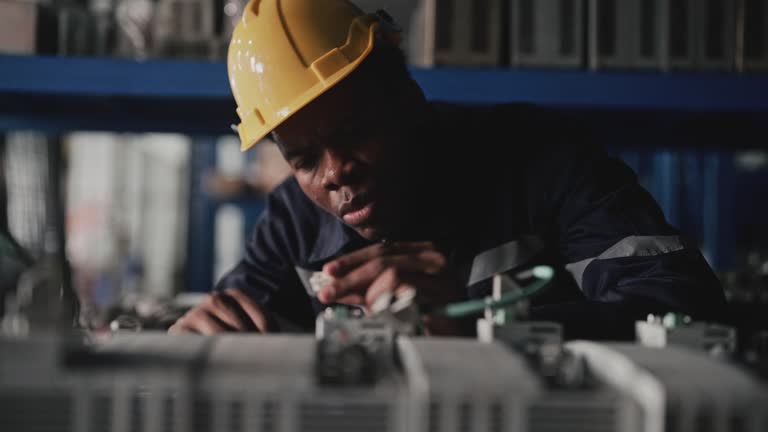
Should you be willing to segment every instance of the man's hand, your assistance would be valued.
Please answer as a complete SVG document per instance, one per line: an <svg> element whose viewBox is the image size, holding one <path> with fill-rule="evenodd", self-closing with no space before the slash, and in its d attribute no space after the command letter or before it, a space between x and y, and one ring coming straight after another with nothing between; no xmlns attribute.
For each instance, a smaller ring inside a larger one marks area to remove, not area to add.
<svg viewBox="0 0 768 432"><path fill-rule="evenodd" d="M324 271L334 277L334 281L322 288L318 294L319 301L326 303L339 302L366 306L371 311L377 300L388 294L395 296L409 289L416 290L416 302L422 305L436 306L459 300L463 297L463 291L447 269L447 259L431 242L404 242L389 244L376 244L341 257L324 265Z"/></svg>
<svg viewBox="0 0 768 432"><path fill-rule="evenodd" d="M232 288L219 292L212 293L201 303L190 310L180 318L169 329L169 333L197 333L207 335L230 331L244 332L249 331L258 331L265 334L268 330L266 315L261 307L242 291Z"/></svg>

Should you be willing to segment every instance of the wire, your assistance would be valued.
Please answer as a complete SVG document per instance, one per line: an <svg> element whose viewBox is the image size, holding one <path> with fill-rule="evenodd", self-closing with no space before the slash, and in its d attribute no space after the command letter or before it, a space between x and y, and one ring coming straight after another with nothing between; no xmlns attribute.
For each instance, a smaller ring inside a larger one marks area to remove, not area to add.
<svg viewBox="0 0 768 432"><path fill-rule="evenodd" d="M464 317L481 313L489 308L493 310L505 307L530 297L537 293L550 282L554 274L554 268L547 266L536 266L529 272L525 272L538 279L520 290L503 294L498 300L494 300L489 296L483 299L471 300L449 304L437 312L440 314L453 318Z"/></svg>

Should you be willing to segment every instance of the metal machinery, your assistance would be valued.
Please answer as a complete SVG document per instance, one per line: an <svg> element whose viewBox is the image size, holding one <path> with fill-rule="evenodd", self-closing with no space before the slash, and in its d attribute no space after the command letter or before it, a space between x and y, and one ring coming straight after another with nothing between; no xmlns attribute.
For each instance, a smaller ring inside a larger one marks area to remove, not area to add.
<svg viewBox="0 0 768 432"><path fill-rule="evenodd" d="M731 339L716 328L676 321L668 317L638 324L641 344L576 341L563 343L559 324L510 319L519 309L519 301L532 285L520 289L508 276L497 276L493 296L484 301L488 310L478 322L478 338L430 338L398 332L413 327L396 325L395 319L409 314L349 314L347 309L330 309L318 318L316 335L281 335L171 336L161 333L116 332L101 336L59 332L41 325L8 326L0 341L0 431L118 432L193 431L509 431L615 431L619 432L688 431L762 432L768 429L768 392L763 383L726 357ZM24 316L10 314L18 323ZM546 272L533 271L546 280Z"/></svg>

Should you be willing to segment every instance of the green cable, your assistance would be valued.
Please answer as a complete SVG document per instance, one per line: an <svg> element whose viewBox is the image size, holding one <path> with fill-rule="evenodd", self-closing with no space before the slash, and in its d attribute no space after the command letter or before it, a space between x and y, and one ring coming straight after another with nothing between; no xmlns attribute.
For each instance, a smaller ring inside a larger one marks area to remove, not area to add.
<svg viewBox="0 0 768 432"><path fill-rule="evenodd" d="M453 318L465 317L471 315L482 313L486 308L497 309L505 307L532 296L548 284L554 274L554 268L547 266L536 266L530 271L537 280L515 292L510 292L503 294L500 299L494 301L491 297L449 304L439 311L440 314Z"/></svg>

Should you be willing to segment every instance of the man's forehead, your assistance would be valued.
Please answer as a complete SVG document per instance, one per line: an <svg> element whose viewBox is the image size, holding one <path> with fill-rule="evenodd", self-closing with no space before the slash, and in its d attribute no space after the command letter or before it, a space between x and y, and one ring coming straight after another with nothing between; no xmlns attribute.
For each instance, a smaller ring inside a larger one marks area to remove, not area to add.
<svg viewBox="0 0 768 432"><path fill-rule="evenodd" d="M369 112L374 102L373 92L367 91L366 87L361 85L341 85L330 90L300 110L274 130L281 142L282 141L302 146L309 144L305 142L328 137L332 135L340 128L351 121L358 120Z"/></svg>
<svg viewBox="0 0 768 432"><path fill-rule="evenodd" d="M335 134L347 124L353 120L353 112L336 112L337 115L320 118L308 118L305 120L300 119L293 125L286 128L279 128L275 132L278 139L278 144L285 154L286 151L294 152L309 148L321 142Z"/></svg>

